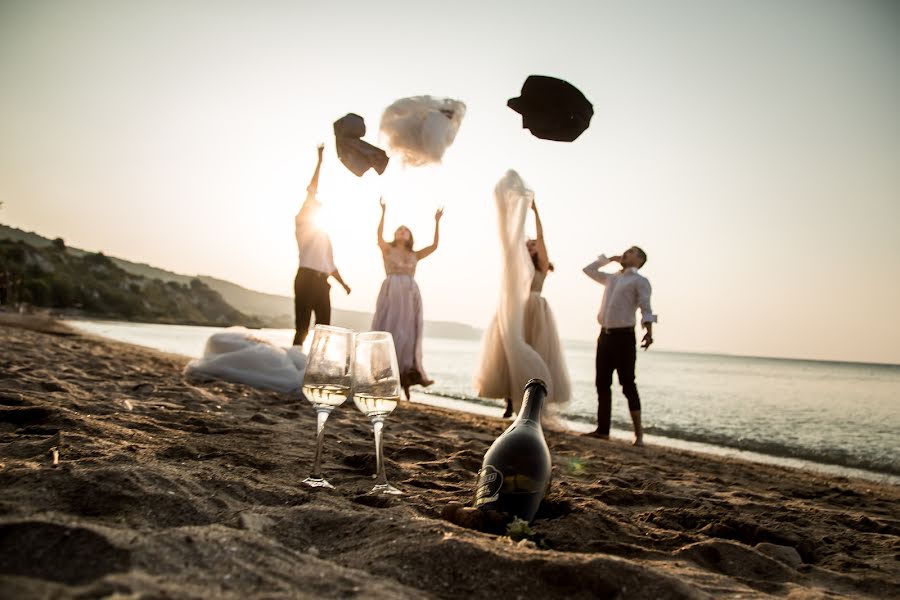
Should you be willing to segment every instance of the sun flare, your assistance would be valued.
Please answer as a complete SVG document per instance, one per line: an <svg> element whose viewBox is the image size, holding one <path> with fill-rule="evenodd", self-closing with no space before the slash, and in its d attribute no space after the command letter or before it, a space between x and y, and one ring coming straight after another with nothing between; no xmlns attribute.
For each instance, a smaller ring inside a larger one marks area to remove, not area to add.
<svg viewBox="0 0 900 600"><path fill-rule="evenodd" d="M351 255L357 252L368 252L373 250L380 213L378 199L384 197L388 207L385 225L384 236L389 242L398 226L405 225L413 231L417 241L425 242L432 238L434 210L446 203L445 193L441 186L435 186L434 180L441 174L438 169L420 168L412 169L392 164L382 177L369 172L360 179L348 173L337 161L332 162L326 159L319 196L321 208L314 220L316 227L329 233L338 254Z"/></svg>

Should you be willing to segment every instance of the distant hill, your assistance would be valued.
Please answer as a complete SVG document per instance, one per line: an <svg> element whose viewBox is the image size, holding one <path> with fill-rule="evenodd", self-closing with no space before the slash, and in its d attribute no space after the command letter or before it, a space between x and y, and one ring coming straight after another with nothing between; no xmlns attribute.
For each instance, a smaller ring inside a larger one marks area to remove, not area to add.
<svg viewBox="0 0 900 600"><path fill-rule="evenodd" d="M264 326L276 328L292 328L294 324L293 298L251 290L225 280L203 275L189 276L114 257L107 257L119 268L131 274L147 278L188 285L194 280L198 280L222 296L227 303L245 315L256 317ZM466 324L440 321L425 321L425 335L456 339L480 339L481 331ZM362 331L371 328L372 313L334 309L332 315L333 324ZM5 239L24 242L37 248L51 247L54 241L34 233L0 224L0 240ZM67 251L74 256L93 254L82 249L67 247Z"/></svg>
<svg viewBox="0 0 900 600"><path fill-rule="evenodd" d="M16 305L22 303L91 316L151 322L227 326L231 325L260 326L261 320L241 313L226 302L221 295L196 278L186 283L144 277L127 272L101 253L70 252L61 241L38 248L21 240L14 241L0 239L0 304Z"/></svg>

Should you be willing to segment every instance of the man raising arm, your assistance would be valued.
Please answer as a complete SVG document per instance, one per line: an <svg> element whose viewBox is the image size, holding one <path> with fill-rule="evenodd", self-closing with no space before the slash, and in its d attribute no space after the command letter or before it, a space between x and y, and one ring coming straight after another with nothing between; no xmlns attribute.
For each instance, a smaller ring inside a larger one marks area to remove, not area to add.
<svg viewBox="0 0 900 600"><path fill-rule="evenodd" d="M296 329L293 345L302 345L307 336L312 315L315 314L316 324L330 325L331 313L329 276L334 277L349 295L351 289L343 280L334 262L332 246L329 236L316 225L315 218L322 206L317 198L317 189L324 147L320 144L317 148L318 158L315 170L307 189L307 196L295 219L295 235L298 247L299 265L294 284L295 298L295 325Z"/></svg>

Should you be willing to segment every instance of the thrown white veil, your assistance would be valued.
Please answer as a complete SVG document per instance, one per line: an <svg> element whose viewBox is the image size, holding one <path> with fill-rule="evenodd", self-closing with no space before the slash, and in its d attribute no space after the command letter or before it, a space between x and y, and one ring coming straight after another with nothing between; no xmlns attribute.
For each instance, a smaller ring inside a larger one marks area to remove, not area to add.
<svg viewBox="0 0 900 600"><path fill-rule="evenodd" d="M440 163L447 148L453 143L466 111L466 105L461 101L445 98L439 98L426 95L399 99L384 110L380 124L380 130L387 143L389 154L397 157L408 166L419 166L427 164Z"/></svg>
<svg viewBox="0 0 900 600"><path fill-rule="evenodd" d="M509 170L497 184L494 191L497 210L499 235L503 264L498 310L484 335L482 343L482 359L476 378L476 388L480 396L492 398L510 397L516 412L520 406L525 385L530 378L540 378L548 384L548 400L554 399L554 385L549 368L540 355L525 341L524 312L535 270L525 245L524 222L534 196L515 171Z"/></svg>

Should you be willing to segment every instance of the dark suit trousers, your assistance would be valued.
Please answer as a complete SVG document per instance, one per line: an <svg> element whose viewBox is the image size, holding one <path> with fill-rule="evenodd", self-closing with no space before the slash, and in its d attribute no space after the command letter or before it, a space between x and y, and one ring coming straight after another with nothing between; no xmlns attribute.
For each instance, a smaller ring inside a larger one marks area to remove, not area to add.
<svg viewBox="0 0 900 600"><path fill-rule="evenodd" d="M294 284L295 300L295 324L296 332L292 345L302 345L307 336L312 314L315 314L315 323L323 325L330 325L331 320L330 287L327 274L302 267L298 269Z"/></svg>
<svg viewBox="0 0 900 600"><path fill-rule="evenodd" d="M615 370L624 394L628 401L630 411L637 411L641 409L640 400L635 380L636 346L636 336L633 328L602 330L598 340L596 358L596 385L598 397L597 428L601 434L609 434L611 416L612 376Z"/></svg>

